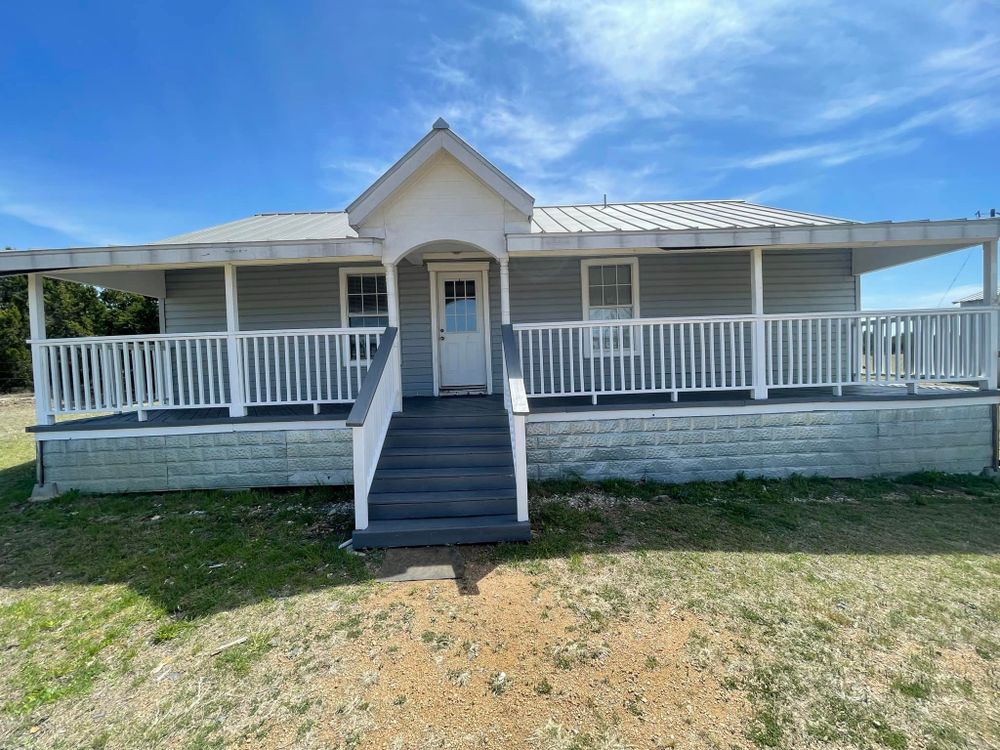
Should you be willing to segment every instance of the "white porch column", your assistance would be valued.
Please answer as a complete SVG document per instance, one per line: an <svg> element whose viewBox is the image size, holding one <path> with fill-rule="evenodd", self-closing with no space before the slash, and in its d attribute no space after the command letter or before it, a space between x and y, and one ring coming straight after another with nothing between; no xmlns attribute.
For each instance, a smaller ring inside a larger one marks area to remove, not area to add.
<svg viewBox="0 0 1000 750"><path fill-rule="evenodd" d="M983 305L990 306L995 306L998 289L998 241L994 239L983 244ZM983 386L988 389L996 389L998 384L998 351L1000 351L1000 341L998 341L998 333L1000 326L998 326L997 314L994 310L989 316L989 320L987 340L987 379Z"/></svg>
<svg viewBox="0 0 1000 750"><path fill-rule="evenodd" d="M499 259L500 275L501 311L501 320L502 324L507 324L511 323L510 306L509 257L503 257Z"/></svg>
<svg viewBox="0 0 1000 750"><path fill-rule="evenodd" d="M388 307L388 319L390 327L400 328L397 266L389 261L382 264L385 270ZM398 340L393 352L391 365L395 370L399 383L402 384L401 361L401 329L396 336ZM396 403L393 411L402 412L402 388L401 384L396 394Z"/></svg>
<svg viewBox="0 0 1000 750"><path fill-rule="evenodd" d="M241 417L246 416L247 412L244 389L244 375L242 367L238 340L235 334L240 331L238 301L237 269L232 263L226 263L224 269L227 345L227 354L230 396L229 414L233 417Z"/></svg>
<svg viewBox="0 0 1000 750"><path fill-rule="evenodd" d="M44 353L41 345L34 342L31 346L33 380L36 411L36 423L41 424L53 424L55 420L51 413L48 380ZM40 341L46 339L46 316L43 290L44 286L43 277L39 274L30 274L27 278L27 290L30 337L32 341Z"/></svg>
<svg viewBox="0 0 1000 750"><path fill-rule="evenodd" d="M765 323L763 317L764 312L763 297L763 277L762 248L756 247L751 249L751 294L753 322L752 337L752 386L751 399L766 399L768 395L767 385L766 338Z"/></svg>

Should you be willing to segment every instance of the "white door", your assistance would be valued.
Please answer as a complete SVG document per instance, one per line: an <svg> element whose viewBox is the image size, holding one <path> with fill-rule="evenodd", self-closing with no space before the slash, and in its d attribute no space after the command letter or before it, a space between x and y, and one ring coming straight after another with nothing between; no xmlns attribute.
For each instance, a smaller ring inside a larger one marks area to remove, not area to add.
<svg viewBox="0 0 1000 750"><path fill-rule="evenodd" d="M483 273L474 272L438 272L438 327L437 338L441 388L478 388L486 386L485 348L485 315L482 290Z"/></svg>

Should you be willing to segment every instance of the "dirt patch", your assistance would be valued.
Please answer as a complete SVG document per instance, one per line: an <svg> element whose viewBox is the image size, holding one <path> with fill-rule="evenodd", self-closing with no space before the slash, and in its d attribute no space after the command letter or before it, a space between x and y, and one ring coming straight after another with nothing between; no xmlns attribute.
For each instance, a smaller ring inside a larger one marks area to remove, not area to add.
<svg viewBox="0 0 1000 750"><path fill-rule="evenodd" d="M749 707L740 692L723 687L715 674L705 666L704 650L730 648L726 640L710 636L713 630L692 615L660 610L622 619L615 625L596 632L523 573L494 571L478 582L478 593L464 596L454 584L439 582L396 584L369 599L373 607L356 645L321 690L340 694L342 725L329 724L334 745L347 740L362 748L452 748L558 746L575 732L637 748L729 746L743 741Z"/></svg>

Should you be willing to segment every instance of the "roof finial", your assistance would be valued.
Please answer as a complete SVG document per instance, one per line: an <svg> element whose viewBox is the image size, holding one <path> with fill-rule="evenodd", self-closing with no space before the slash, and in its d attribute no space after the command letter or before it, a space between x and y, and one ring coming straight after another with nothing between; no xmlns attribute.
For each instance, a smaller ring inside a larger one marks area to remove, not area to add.
<svg viewBox="0 0 1000 750"><path fill-rule="evenodd" d="M449 130L450 128L449 124L440 116L433 124L432 128L435 130Z"/></svg>

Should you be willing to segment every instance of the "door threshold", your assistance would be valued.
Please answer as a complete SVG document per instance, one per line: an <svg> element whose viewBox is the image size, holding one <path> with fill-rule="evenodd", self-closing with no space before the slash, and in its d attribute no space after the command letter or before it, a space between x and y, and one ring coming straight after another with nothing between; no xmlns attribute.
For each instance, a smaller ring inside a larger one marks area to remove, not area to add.
<svg viewBox="0 0 1000 750"><path fill-rule="evenodd" d="M439 397L460 396L464 396L487 395L486 387L482 386L480 387L466 387L444 388L439 389Z"/></svg>

